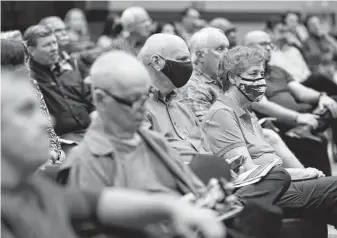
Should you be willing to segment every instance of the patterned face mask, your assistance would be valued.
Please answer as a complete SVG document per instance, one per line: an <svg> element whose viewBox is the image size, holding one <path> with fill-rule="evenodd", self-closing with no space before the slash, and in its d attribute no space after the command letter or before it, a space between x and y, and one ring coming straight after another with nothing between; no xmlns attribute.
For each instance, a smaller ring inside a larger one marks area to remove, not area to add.
<svg viewBox="0 0 337 238"><path fill-rule="evenodd" d="M239 75L236 76L240 77L243 82L240 83L239 86L234 85L238 88L238 89L249 101L254 102L260 102L265 93L267 87L265 83L256 85L257 84L249 84L244 82L251 82L255 83L261 80L264 80L264 78L250 79L244 78Z"/></svg>

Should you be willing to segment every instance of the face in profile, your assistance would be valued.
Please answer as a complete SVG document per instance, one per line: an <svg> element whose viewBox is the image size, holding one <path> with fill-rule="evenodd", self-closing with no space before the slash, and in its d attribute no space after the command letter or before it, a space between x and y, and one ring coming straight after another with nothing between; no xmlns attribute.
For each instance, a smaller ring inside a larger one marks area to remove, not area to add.
<svg viewBox="0 0 337 238"><path fill-rule="evenodd" d="M48 153L49 143L47 129L47 121L40 108L40 105L35 95L28 78L23 74L19 73L13 74L8 72L2 73L1 102L1 111L2 141L1 139L2 156L11 161L7 161L20 169L27 171L29 170L32 172L39 166L46 162L49 157Z"/></svg>
<svg viewBox="0 0 337 238"><path fill-rule="evenodd" d="M56 63L59 59L58 45L57 40L54 34L44 37L38 38L37 41L36 46L31 46L29 47L30 53L33 59L39 63L45 65L52 65Z"/></svg>

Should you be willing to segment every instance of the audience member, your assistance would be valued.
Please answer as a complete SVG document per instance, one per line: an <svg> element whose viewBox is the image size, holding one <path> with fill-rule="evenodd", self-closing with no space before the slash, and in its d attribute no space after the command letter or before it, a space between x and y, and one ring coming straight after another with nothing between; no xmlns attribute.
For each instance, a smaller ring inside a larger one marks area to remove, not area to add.
<svg viewBox="0 0 337 238"><path fill-rule="evenodd" d="M123 29L121 24L120 22L120 18L117 14L113 13L108 14L108 15L104 24L103 30L101 35L98 39L97 42L97 46L103 49L109 48L113 42L113 40L119 37L120 37L120 33L121 33Z"/></svg>
<svg viewBox="0 0 337 238"><path fill-rule="evenodd" d="M92 98L90 88L84 83L77 66L76 61L71 58L65 58L60 56L56 38L52 30L45 26L39 25L28 27L24 35L30 57L29 66L32 79L36 80L44 97L47 106L50 113L56 120L55 131L61 138L70 140L78 143L82 138L84 133L90 122L90 115L95 109L92 103Z"/></svg>
<svg viewBox="0 0 337 238"><path fill-rule="evenodd" d="M221 58L219 65L219 78L222 80L224 93L219 96L218 100L214 103L206 116L204 117L202 125L205 141L210 147L213 153L226 159L229 159L235 156L244 155L245 159L242 172L252 169L258 164L266 164L267 162L280 160L271 146L265 140L260 126L256 117L251 111L252 103L260 101L265 93L267 86L264 74L264 53L257 49L239 46L232 49ZM274 202L282 207L286 214L290 214L294 212L304 219L313 220L319 223L328 223L337 226L337 177L322 177L323 173L314 169L287 169L293 179L305 179L309 175L320 178L309 181L292 182L289 188L281 198ZM257 188L254 193L258 191Z"/></svg>
<svg viewBox="0 0 337 238"><path fill-rule="evenodd" d="M26 48L23 42L11 39L1 39L1 66L12 67L13 70L21 70L26 73L26 78L32 83L35 94L40 103L40 107L43 113L46 117L48 124L47 129L49 136L50 150L49 148L51 161L56 161L61 159L62 151L60 142L54 130L52 122L52 118L50 115L43 96L36 81L30 78L28 69L26 65L27 61L28 53Z"/></svg>
<svg viewBox="0 0 337 238"><path fill-rule="evenodd" d="M101 190L91 187L87 190L80 191L75 188L67 189L61 188L44 177L37 175L33 175L35 170L46 161L48 154L48 136L46 129L48 124L46 118L42 116L38 101L26 75L19 71L1 67L1 125L2 129L1 154L1 236L6 238L13 237L19 238L74 237L80 237L74 232L87 221L92 221L108 228L111 234L118 234L119 229L124 230L136 230L137 237L141 236L140 231L149 225L161 222L169 222L172 226L175 234L188 235L197 228L206 238L221 238L225 236L224 226L216 220L215 214L208 210L202 210L192 207L188 204L168 195L149 195L144 193L115 188Z"/></svg>
<svg viewBox="0 0 337 238"><path fill-rule="evenodd" d="M178 95L179 101L188 106L201 122L203 117L207 112L210 107L212 102L216 96L218 91L220 91L222 87L217 77L217 68L221 55L227 52L229 47L229 41L221 30L214 28L204 28L193 35L190 40L189 47L191 52L193 67L193 72L191 77L185 86L180 90Z"/></svg>
<svg viewBox="0 0 337 238"><path fill-rule="evenodd" d="M316 131L323 131L328 125L325 118L329 118L330 123L335 123L330 114L335 115L337 103L331 98L312 89L306 87L293 79L289 73L279 67L269 65L271 46L271 40L268 34L262 31L251 31L245 37L245 44L252 46L256 45L262 47L265 53L265 64L266 70L265 75L267 86L266 94L259 103L253 103L253 109L262 114L262 115L276 117L278 120L278 126L281 130L281 136L289 147L305 166L310 166L322 170L325 174L330 175L331 171L329 160L327 155L325 143L317 142L315 138L312 134ZM297 127L294 132L300 139L293 139L288 137L285 133L296 125L304 125L309 125L306 127ZM325 112L321 119L319 115L311 114L315 110L316 104L321 111L319 113ZM308 144L315 143L310 148L308 152Z"/></svg>
<svg viewBox="0 0 337 238"><path fill-rule="evenodd" d="M296 38L302 42L306 41L309 35L308 36L308 32L306 28L302 23L301 25L301 18L300 14L296 12L288 11L283 16L283 21L284 23L290 31Z"/></svg>
<svg viewBox="0 0 337 238"><path fill-rule="evenodd" d="M327 77L333 80L337 71L336 65L337 59L337 40L332 37L327 31L325 31L320 20L317 16L310 16L306 21L306 25L309 32L309 37L304 43L304 51L305 57L310 68L312 72L319 72L323 74Z"/></svg>
<svg viewBox="0 0 337 238"><path fill-rule="evenodd" d="M67 28L70 40L72 42L77 45L79 51L94 47L94 43L91 41L90 36L87 19L83 10L76 8L75 8L68 11L64 19L64 22Z"/></svg>
<svg viewBox="0 0 337 238"><path fill-rule="evenodd" d="M198 121L194 114L188 107L181 103L177 102L176 98L177 94L177 88L180 88L186 84L190 77L193 69L188 48L183 39L177 36L165 34L153 34L146 42L144 46L139 53L138 57L144 64L150 72L151 82L152 87L150 88L149 99L146 105L147 111L146 117L149 129L158 132L168 140L172 147L182 154L197 153L205 152L201 144L201 134L198 125ZM186 162L190 162L192 156L190 155L180 157Z"/></svg>
<svg viewBox="0 0 337 238"><path fill-rule="evenodd" d="M156 29L154 33L161 33L175 35L179 35L174 24L169 22L159 22L157 25Z"/></svg>
<svg viewBox="0 0 337 238"><path fill-rule="evenodd" d="M190 37L194 34L196 30L195 28L196 22L200 19L200 15L199 11L196 8L190 7L184 10L181 15L181 21L176 23L175 26L180 36L187 42L189 41Z"/></svg>
<svg viewBox="0 0 337 238"><path fill-rule="evenodd" d="M216 18L212 20L209 25L210 27L217 28L223 31L225 34L229 42L229 47L232 48L236 46L237 44L237 39L236 28L230 21L225 18Z"/></svg>
<svg viewBox="0 0 337 238"><path fill-rule="evenodd" d="M18 30L14 30L12 31L1 32L0 35L0 39L12 39L16 40L21 41L23 40L22 35L22 33Z"/></svg>

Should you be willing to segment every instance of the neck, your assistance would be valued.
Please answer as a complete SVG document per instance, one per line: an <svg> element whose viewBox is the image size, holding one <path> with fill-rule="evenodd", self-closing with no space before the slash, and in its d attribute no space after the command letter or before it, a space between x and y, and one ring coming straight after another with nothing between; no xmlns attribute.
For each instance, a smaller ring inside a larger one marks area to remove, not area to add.
<svg viewBox="0 0 337 238"><path fill-rule="evenodd" d="M107 123L103 122L103 128L105 133L109 136L109 135L114 137L119 138L123 140L131 140L136 137L137 132L136 131L126 130L119 125L118 123L111 122L111 120L106 120L108 121Z"/></svg>
<svg viewBox="0 0 337 238"><path fill-rule="evenodd" d="M23 179L26 175L26 174L21 171L11 164L7 162L10 161L2 155L1 166L1 185L8 188L12 188L17 186Z"/></svg>
<svg viewBox="0 0 337 238"><path fill-rule="evenodd" d="M229 96L240 108L245 109L249 108L250 107L252 103L249 101L248 100L234 85L231 89L226 92L227 96Z"/></svg>

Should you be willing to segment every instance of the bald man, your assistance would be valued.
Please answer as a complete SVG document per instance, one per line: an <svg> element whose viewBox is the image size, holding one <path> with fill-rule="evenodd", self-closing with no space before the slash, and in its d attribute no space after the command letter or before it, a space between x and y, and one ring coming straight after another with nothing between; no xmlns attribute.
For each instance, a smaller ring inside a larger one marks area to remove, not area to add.
<svg viewBox="0 0 337 238"><path fill-rule="evenodd" d="M23 71L1 67L1 123L2 127L1 154L1 236L8 238L56 238L65 237L69 238L82 236L75 233L75 227L79 228L81 224L87 221L94 221L106 227L114 227L110 234L118 228L140 230L150 224L169 220L177 231L186 235L197 227L209 238L224 238L224 228L216 219L216 215L209 211L198 209L180 201L176 198L166 195L151 195L123 189L109 188L102 190L92 187L88 190L81 191L75 188L67 189L58 186L48 179L34 172L41 164L45 163L48 156L48 147L47 120L42 114L32 86ZM139 230L135 235L139 237Z"/></svg>
<svg viewBox="0 0 337 238"><path fill-rule="evenodd" d="M211 27L217 28L223 31L227 37L231 48L235 47L237 44L237 39L236 28L228 19L224 18L214 18L209 24L210 28Z"/></svg>
<svg viewBox="0 0 337 238"><path fill-rule="evenodd" d="M149 71L151 79L151 88L147 105L147 113L146 118L150 129L161 133L180 154L184 155L184 162L190 162L192 156L187 154L205 153L205 151L201 144L201 133L199 128L198 121L193 112L186 106L176 100L177 94L177 89L182 87L186 84L190 77L192 72L192 64L190 58L190 54L187 46L183 39L175 35L161 34L155 34L148 39L137 57L142 61Z"/></svg>
<svg viewBox="0 0 337 238"><path fill-rule="evenodd" d="M289 73L279 67L270 65L269 63L271 51L273 47L270 36L266 32L260 31L254 31L247 33L244 39L245 45L260 47L265 51L266 65L266 71L265 75L267 86L266 96L258 103L253 103L253 109L262 114L268 116L276 117L284 139L290 148L305 166L315 167L321 170L327 175L331 175L331 171L325 148L318 152L317 148L322 147L315 141L315 136L311 135L311 131L321 131L326 129L327 123L318 120L319 116L312 113L317 105L321 109L321 112L316 111L316 113L323 113L327 119L331 118L331 115L336 116L337 103L330 97L315 90L306 87L293 79ZM299 125L308 125L307 130L304 127L291 131L299 137L304 139L303 146L299 146L299 140L296 138L294 142L283 134L294 127ZM311 148L310 153L307 153L307 143L315 143Z"/></svg>
<svg viewBox="0 0 337 238"><path fill-rule="evenodd" d="M221 55L227 52L229 47L229 43L227 38L221 30L214 28L204 28L193 35L189 42L189 48L191 52L193 65L193 72L191 77L187 84L179 90L178 98L180 102L188 106L194 113L200 122L202 121L204 115L206 114L212 103L216 99L216 95L220 93L222 87L220 82L217 78L217 69Z"/></svg>

